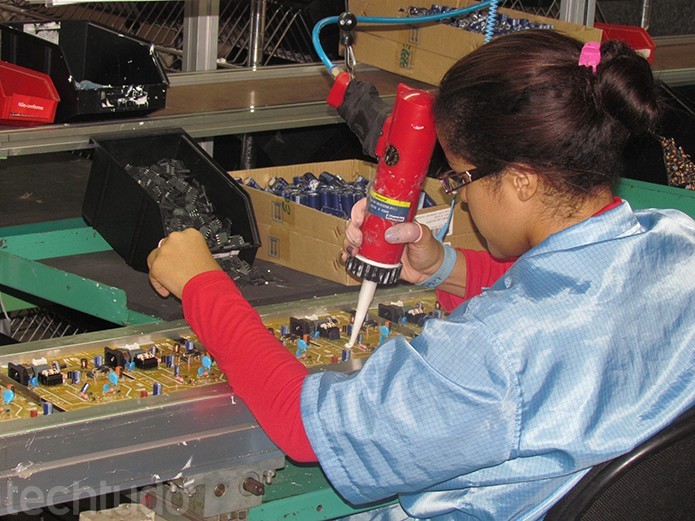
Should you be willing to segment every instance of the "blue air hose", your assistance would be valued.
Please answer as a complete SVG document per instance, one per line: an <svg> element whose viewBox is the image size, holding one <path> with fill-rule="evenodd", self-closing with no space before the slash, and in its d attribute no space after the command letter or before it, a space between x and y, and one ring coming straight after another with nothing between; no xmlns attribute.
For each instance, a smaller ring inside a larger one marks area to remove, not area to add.
<svg viewBox="0 0 695 521"><path fill-rule="evenodd" d="M454 10L444 13L414 17L397 18L395 17L378 17L360 16L356 17L357 22L373 24L409 24L431 22L458 17L484 8L489 6L490 8L486 28L485 38L485 43L492 39L499 0L488 0L478 4L464 8ZM337 15L320 20L314 27L312 31L312 43L319 57L330 73L336 66L329 58L325 52L320 42L319 36L320 32L325 26L338 22L339 18Z"/></svg>
<svg viewBox="0 0 695 521"><path fill-rule="evenodd" d="M494 36L495 24L496 24L498 4L499 0L494 0L490 2L490 4L486 26L484 43L489 43Z"/></svg>

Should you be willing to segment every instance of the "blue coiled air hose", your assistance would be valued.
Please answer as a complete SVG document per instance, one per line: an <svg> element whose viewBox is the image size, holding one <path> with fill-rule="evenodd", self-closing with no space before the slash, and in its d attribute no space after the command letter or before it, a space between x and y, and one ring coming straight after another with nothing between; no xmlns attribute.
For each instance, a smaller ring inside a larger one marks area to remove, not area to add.
<svg viewBox="0 0 695 521"><path fill-rule="evenodd" d="M399 18L393 17L378 17L360 16L356 17L357 22L372 24L409 24L431 22L458 17L488 7L490 8L486 26L485 37L485 43L489 42L493 37L497 11L499 0L488 0L478 4L444 13L414 17ZM331 62L324 50L320 42L319 36L320 32L325 26L338 22L339 18L337 15L320 20L314 27L312 31L312 43L319 57L330 73L338 66Z"/></svg>

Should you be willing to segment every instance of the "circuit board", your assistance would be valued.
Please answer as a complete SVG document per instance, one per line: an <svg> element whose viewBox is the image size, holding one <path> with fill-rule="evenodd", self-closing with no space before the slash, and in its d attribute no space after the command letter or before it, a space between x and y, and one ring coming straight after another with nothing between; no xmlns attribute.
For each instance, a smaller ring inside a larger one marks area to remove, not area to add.
<svg viewBox="0 0 695 521"><path fill-rule="evenodd" d="M224 381L225 377L195 335L188 331L180 335L122 342L107 343L84 350L72 350L64 355L12 360L2 366L2 410L0 421L28 418L60 412L82 409L100 404L164 394ZM262 315L263 323L285 347L305 365L310 368L366 357L386 339L394 335L402 335L409 339L419 334L425 321L433 317L441 318L442 312L433 292L425 292L407 299L383 300L373 305L361 330L358 341L354 347L346 348L354 320L354 310L344 306L313 306L311 312L294 309L291 315L276 312Z"/></svg>

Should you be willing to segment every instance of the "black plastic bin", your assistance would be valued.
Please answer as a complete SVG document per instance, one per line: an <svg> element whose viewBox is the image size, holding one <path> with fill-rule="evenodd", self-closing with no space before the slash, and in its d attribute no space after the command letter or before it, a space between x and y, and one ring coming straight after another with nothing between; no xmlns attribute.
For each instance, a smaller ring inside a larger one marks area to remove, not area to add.
<svg viewBox="0 0 695 521"><path fill-rule="evenodd" d="M165 107L168 80L151 43L131 36L127 36L90 21L78 20L66 20L51 23L19 22L0 24L0 59L50 76L61 99L57 109L55 122L92 119L117 114L126 116L142 114Z"/></svg>
<svg viewBox="0 0 695 521"><path fill-rule="evenodd" d="M147 272L147 257L165 235L167 214L156 199L129 174L129 168L150 166L164 160L178 160L184 163L190 174L205 190L206 196L214 207L216 215L231 220L234 234L242 237L245 242L237 247L210 248L214 254L235 254L242 260L252 265L261 242L250 197L244 189L230 176L183 130L175 129L156 134L148 133L135 133L98 136L91 138L95 146L92 165L83 203L82 214L86 222L98 231L127 264L138 271Z"/></svg>

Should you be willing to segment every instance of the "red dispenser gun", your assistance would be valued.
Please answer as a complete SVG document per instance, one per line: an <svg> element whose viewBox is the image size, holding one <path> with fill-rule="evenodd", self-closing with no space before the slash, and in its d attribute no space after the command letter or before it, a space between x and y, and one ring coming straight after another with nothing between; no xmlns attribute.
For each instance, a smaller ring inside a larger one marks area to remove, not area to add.
<svg viewBox="0 0 695 521"><path fill-rule="evenodd" d="M414 219L423 185L436 141L436 134L432 111L433 95L427 91L410 88L400 83L392 112L385 122L375 151L378 158L377 172L368 192L366 214L362 227L363 241L358 254L348 259L345 270L363 280L351 337L346 347L352 347L355 343L378 284L393 284L398 281L402 267L401 259L405 245L387 243L384 238L385 231L395 224L410 222ZM335 107L340 106L350 75L342 72L337 78L327 102Z"/></svg>

